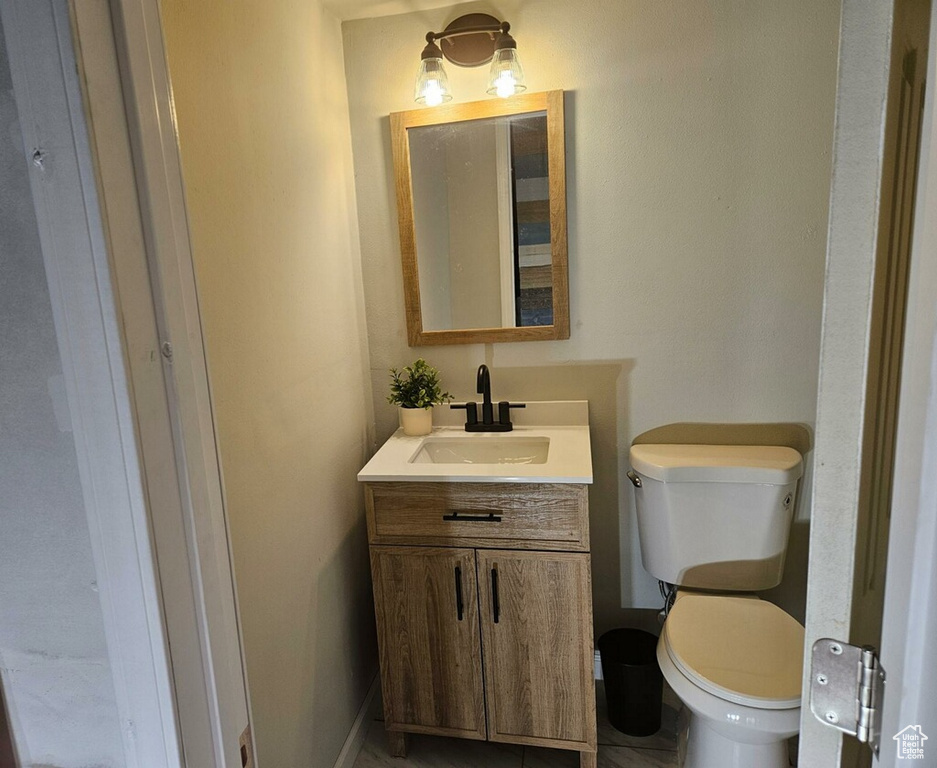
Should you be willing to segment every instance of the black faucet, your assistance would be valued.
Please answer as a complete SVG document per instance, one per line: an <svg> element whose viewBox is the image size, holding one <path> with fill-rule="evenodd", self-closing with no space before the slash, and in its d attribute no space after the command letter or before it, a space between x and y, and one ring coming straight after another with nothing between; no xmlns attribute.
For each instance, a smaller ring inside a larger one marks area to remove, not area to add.
<svg viewBox="0 0 937 768"><path fill-rule="evenodd" d="M465 426L465 432L503 432L512 431L513 425L510 419L510 408L525 408L526 404L503 401L498 402L498 421L494 421L493 406L491 397L490 373L487 366L483 364L478 368L477 377L477 393L483 395L482 410L482 421L478 422L478 404L474 402L468 402L464 404L452 404L451 408L467 410L467 416Z"/></svg>
<svg viewBox="0 0 937 768"><path fill-rule="evenodd" d="M483 395L482 412L484 424L489 425L493 423L493 411L491 398L490 377L488 366L483 364L478 368L476 389L477 393Z"/></svg>

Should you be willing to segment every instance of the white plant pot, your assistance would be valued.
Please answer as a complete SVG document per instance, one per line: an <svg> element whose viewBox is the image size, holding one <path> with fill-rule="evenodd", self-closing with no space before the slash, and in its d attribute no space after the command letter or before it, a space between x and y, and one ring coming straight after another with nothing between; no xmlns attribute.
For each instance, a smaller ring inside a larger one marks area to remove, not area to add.
<svg viewBox="0 0 937 768"><path fill-rule="evenodd" d="M419 436L431 434L432 429L432 408L409 408L399 407L400 423L406 435L413 436Z"/></svg>

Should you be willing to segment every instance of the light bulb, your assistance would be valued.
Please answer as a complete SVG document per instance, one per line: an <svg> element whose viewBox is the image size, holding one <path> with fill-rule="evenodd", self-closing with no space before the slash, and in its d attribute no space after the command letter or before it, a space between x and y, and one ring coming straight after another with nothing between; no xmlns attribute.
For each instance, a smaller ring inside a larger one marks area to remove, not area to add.
<svg viewBox="0 0 937 768"><path fill-rule="evenodd" d="M423 87L423 98L426 105L431 107L439 105L443 103L444 92L437 80L427 80Z"/></svg>
<svg viewBox="0 0 937 768"><path fill-rule="evenodd" d="M510 72L502 72L495 82L496 90L496 95L503 98L509 97L515 94L516 90L516 83L513 76Z"/></svg>

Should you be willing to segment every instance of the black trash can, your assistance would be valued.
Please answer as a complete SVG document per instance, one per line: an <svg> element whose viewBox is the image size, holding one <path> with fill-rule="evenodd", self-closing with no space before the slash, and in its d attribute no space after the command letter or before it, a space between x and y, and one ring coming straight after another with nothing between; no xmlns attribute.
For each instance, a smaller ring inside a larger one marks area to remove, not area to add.
<svg viewBox="0 0 937 768"><path fill-rule="evenodd" d="M599 640L599 645L609 720L614 727L623 733L634 736L649 736L660 730L662 703L662 675L656 656L657 636L641 630L624 628L612 630L603 634Z"/></svg>

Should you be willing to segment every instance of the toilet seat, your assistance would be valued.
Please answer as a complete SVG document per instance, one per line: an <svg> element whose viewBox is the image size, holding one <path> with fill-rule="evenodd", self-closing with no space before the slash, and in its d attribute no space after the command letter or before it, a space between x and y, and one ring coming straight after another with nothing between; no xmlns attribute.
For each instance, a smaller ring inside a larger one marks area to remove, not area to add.
<svg viewBox="0 0 937 768"><path fill-rule="evenodd" d="M686 594L677 599L664 624L661 640L675 666L700 688L722 699L745 706L764 709L789 709L801 706L804 629L795 619L773 604L756 598L719 595Z"/></svg>

